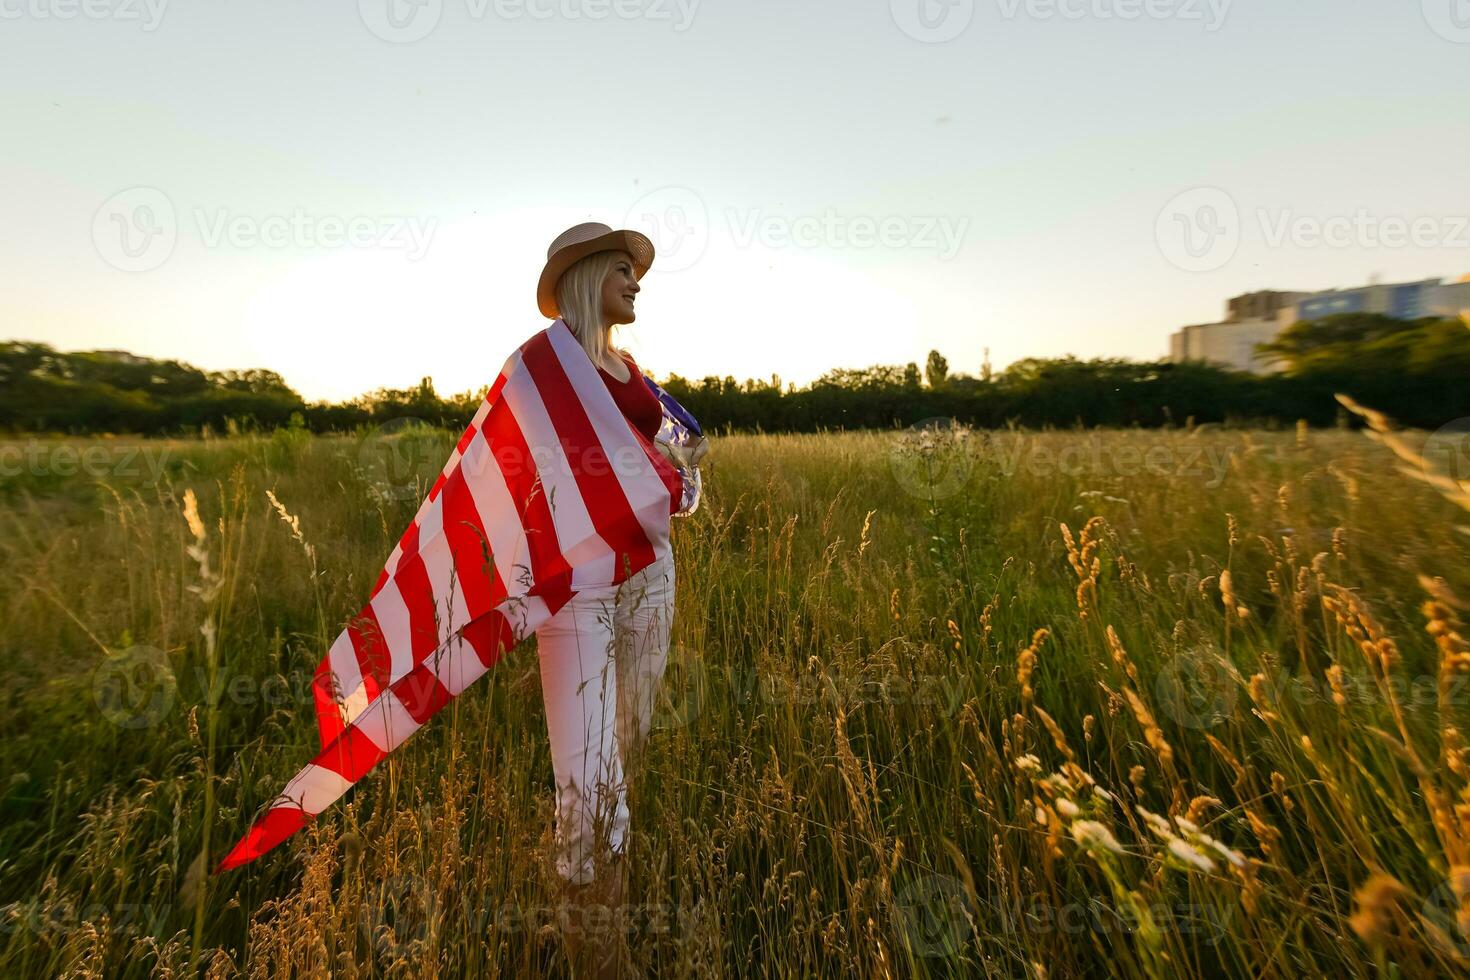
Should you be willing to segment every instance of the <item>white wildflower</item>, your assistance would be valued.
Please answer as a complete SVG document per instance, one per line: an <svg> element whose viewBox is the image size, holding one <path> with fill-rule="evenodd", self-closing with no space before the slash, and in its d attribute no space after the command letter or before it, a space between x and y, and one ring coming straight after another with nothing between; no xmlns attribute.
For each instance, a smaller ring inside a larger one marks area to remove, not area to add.
<svg viewBox="0 0 1470 980"><path fill-rule="evenodd" d="M1089 848L1099 846L1114 853L1123 854L1123 848L1108 828L1097 821L1085 820L1078 820L1073 823L1071 828L1073 836L1079 844Z"/></svg>
<svg viewBox="0 0 1470 980"><path fill-rule="evenodd" d="M1061 798L1055 804L1056 808L1061 815L1069 819L1074 819L1081 814L1080 808L1072 800L1065 798Z"/></svg>
<svg viewBox="0 0 1470 980"><path fill-rule="evenodd" d="M1206 834L1202 833L1198 835L1200 842L1214 849L1235 868L1243 868L1245 864L1244 856L1238 851L1231 849L1218 840Z"/></svg>
<svg viewBox="0 0 1470 980"><path fill-rule="evenodd" d="M1186 863L1207 872L1212 872L1216 871L1216 866L1211 859L1200 853L1184 841L1174 837L1168 844L1168 851Z"/></svg>
<svg viewBox="0 0 1470 980"><path fill-rule="evenodd" d="M1017 768L1027 771L1039 771L1041 768L1041 762L1038 757L1033 754L1025 754L1015 759L1015 764Z"/></svg>
<svg viewBox="0 0 1470 980"><path fill-rule="evenodd" d="M1153 832L1165 840L1175 839L1173 829L1167 820L1159 815L1148 810L1141 806L1135 806L1135 810L1145 821Z"/></svg>

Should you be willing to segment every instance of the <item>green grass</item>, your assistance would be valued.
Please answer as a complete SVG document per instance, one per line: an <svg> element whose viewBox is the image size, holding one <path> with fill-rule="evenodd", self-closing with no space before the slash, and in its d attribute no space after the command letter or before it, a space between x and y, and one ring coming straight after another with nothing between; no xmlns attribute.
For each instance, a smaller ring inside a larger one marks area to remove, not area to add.
<svg viewBox="0 0 1470 980"><path fill-rule="evenodd" d="M1395 468L1392 454L1357 433L1210 430L943 434L931 445L894 433L716 438L699 512L676 522L677 612L665 701L632 792L632 876L622 916L632 963L655 976L1440 976L1466 969L1470 880L1464 641L1426 631L1426 586L1470 597L1460 510ZM564 975L550 849L552 786L534 642L521 645L315 824L252 866L206 881L196 871L207 838L211 865L315 748L308 680L329 641L359 607L456 434L412 431L386 440L286 434L189 441L14 443L0 485L0 656L6 737L0 744L0 975L262 975ZM64 447L107 449L74 473L59 473ZM190 488L201 511L202 551L183 516ZM220 585L210 602L200 595L202 558ZM267 490L300 522L301 541L271 505ZM118 450L140 444L155 452L123 467ZM1238 612L1223 604L1219 576L1228 569Z"/></svg>

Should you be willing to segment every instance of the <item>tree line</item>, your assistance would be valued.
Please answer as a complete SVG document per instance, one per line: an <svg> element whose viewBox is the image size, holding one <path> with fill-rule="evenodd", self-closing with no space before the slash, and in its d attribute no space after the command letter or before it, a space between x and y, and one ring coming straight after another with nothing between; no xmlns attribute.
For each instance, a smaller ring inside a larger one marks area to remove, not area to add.
<svg viewBox="0 0 1470 980"><path fill-rule="evenodd" d="M833 369L807 386L783 385L778 375L766 380L655 378L711 431L797 432L899 427L942 416L977 426L1161 426L1187 422L1330 425L1343 417L1333 394L1342 391L1408 425L1432 429L1470 413L1470 332L1460 320L1432 318L1402 321L1372 314L1341 314L1295 324L1260 350L1282 359L1282 373L1258 376L1201 363L1142 362L1119 359L1024 359L997 373L984 366L979 376L951 373L943 355L931 350L922 371L917 363ZM60 352L41 342L0 342L0 430L12 432L191 434L205 429L303 427L316 432L347 431L409 417L453 429L467 424L486 390L439 396L430 377L409 389L380 388L343 403L307 402L273 370L206 371L176 360L157 360L119 351Z"/></svg>

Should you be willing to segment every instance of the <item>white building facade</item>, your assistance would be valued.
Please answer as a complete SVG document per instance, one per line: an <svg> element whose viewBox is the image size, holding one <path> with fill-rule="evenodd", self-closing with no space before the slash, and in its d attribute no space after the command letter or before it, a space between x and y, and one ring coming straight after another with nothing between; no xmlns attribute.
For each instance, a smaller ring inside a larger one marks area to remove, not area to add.
<svg viewBox="0 0 1470 980"><path fill-rule="evenodd" d="M1256 345L1270 342L1294 323L1342 313L1372 313L1406 320L1428 317L1466 317L1470 323L1470 274L1455 282L1444 283L1437 279L1391 284L1372 284L1344 290L1330 290L1311 293L1299 292L1265 291L1237 296L1227 302L1227 318L1221 322L1184 327L1171 335L1169 359L1173 362L1201 361L1228 368L1260 374L1281 370L1281 361L1256 353Z"/></svg>

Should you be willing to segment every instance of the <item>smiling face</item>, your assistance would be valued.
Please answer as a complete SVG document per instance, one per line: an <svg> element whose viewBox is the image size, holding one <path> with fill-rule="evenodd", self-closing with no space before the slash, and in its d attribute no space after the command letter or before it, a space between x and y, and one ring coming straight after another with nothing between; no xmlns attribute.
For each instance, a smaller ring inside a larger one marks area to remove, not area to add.
<svg viewBox="0 0 1470 980"><path fill-rule="evenodd" d="M608 325L633 323L636 319L634 307L635 297L641 288L636 278L631 258L627 253L619 251L617 259L602 285L602 305L604 319Z"/></svg>

